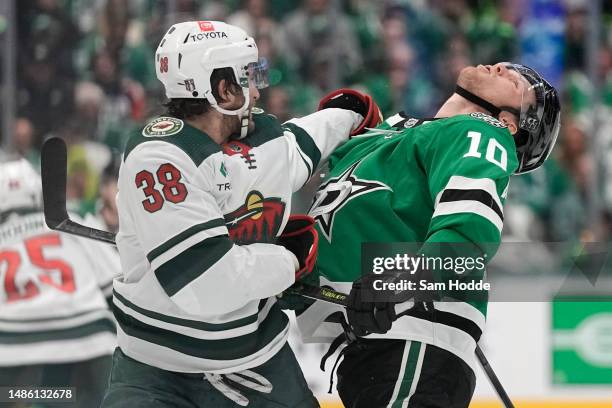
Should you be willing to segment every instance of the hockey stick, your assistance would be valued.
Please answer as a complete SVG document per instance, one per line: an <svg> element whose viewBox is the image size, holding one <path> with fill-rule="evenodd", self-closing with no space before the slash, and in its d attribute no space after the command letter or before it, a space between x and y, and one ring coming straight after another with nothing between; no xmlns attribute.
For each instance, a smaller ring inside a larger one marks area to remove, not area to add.
<svg viewBox="0 0 612 408"><path fill-rule="evenodd" d="M478 359L489 380L499 397L503 403L505 408L515 408L511 400L497 376L493 370L479 345L477 344L475 352Z"/></svg>
<svg viewBox="0 0 612 408"><path fill-rule="evenodd" d="M324 301L342 306L347 308L347 295L343 293L334 291L333 289L323 287L319 288L314 286L306 285L301 285L299 289L291 290L295 294L312 299ZM506 408L515 408L511 400L487 359L479 345L476 344L475 353L491 384ZM409 310L404 310L398 314L396 318L403 316L408 314Z"/></svg>
<svg viewBox="0 0 612 408"><path fill-rule="evenodd" d="M67 233L108 243L115 244L115 234L82 225L71 220L67 212L66 205L67 163L67 150L66 145L63 139L54 137L46 140L42 146L41 155L41 165L43 196L44 212L45 221L49 228Z"/></svg>
<svg viewBox="0 0 612 408"><path fill-rule="evenodd" d="M52 229L111 244L116 244L114 233L85 226L71 220L67 212L66 205L67 161L67 150L65 140L55 137L46 140L42 146L41 157L41 166L45 223ZM290 290L295 294L305 297L347 307L347 295L329 288L306 285L301 284L299 289ZM506 408L515 408L502 385L479 346L477 343L476 348L476 355L487 376ZM405 312L398 314L400 318Z"/></svg>

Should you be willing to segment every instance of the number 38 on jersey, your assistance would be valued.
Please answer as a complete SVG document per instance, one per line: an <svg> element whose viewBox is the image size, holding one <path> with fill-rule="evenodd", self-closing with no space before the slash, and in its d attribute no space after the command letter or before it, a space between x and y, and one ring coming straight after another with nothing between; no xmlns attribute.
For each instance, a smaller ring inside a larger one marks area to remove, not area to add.
<svg viewBox="0 0 612 408"><path fill-rule="evenodd" d="M137 173L135 179L136 188L141 188L146 198L142 201L143 208L148 212L153 213L162 209L166 201L176 204L182 202L186 199L188 192L186 186L181 182L182 176L181 172L172 163L163 163L154 174L147 170L143 170Z"/></svg>

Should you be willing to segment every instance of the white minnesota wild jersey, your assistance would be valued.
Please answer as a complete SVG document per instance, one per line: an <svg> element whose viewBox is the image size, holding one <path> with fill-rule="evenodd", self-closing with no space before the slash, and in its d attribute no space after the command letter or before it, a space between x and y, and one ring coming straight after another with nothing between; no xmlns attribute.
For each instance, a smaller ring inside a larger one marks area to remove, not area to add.
<svg viewBox="0 0 612 408"><path fill-rule="evenodd" d="M110 295L113 279L121 272L117 251L109 245L50 230L45 226L42 212L37 211L20 214L13 213L0 226L0 366L15 366L35 364L76 362L111 354L116 345L115 324L104 294ZM91 221L83 221L72 215L74 219L92 226Z"/></svg>
<svg viewBox="0 0 612 408"><path fill-rule="evenodd" d="M290 212L291 196L307 182L316 169L363 119L354 112L338 109L326 109L302 118L291 120L281 125L273 116L262 113L253 114L255 127L246 138L219 145L202 132L183 121L172 117L159 117L131 137L126 146L119 178L118 202L120 225L117 241L122 263L123 277L114 281L114 311L118 324L118 343L125 354L141 362L171 371L225 373L247 369L260 365L279 351L287 339L288 319L276 304L275 296L294 283L295 259L285 248L271 244L284 226Z"/></svg>

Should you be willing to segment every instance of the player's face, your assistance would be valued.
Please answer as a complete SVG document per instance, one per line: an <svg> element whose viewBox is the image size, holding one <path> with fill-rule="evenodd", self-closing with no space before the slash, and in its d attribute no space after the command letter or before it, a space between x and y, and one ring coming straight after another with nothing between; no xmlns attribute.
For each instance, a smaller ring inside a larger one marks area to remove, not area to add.
<svg viewBox="0 0 612 408"><path fill-rule="evenodd" d="M260 97L259 91L253 82L249 79L249 130L254 130L254 123L252 119L252 114L250 109L254 106L256 102ZM225 109L236 110L243 106L244 102L244 96L241 91L235 94L233 92L226 102L219 105ZM230 133L240 133L240 121L237 116L231 116L227 115L225 118L226 123L230 130Z"/></svg>
<svg viewBox="0 0 612 408"><path fill-rule="evenodd" d="M252 115L251 108L253 108L256 102L260 97L260 94L258 88L257 88L252 80L249 80L249 95L250 99L249 108L249 130L253 130L254 128L254 123L252 119Z"/></svg>
<svg viewBox="0 0 612 408"><path fill-rule="evenodd" d="M510 68L505 63L499 63L494 65L484 65L472 66L464 68L459 75L458 84L473 93L477 95L496 106L502 108L507 107L512 108L520 112L522 104L528 103L535 103L535 94L533 90L530 90L530 84L520 73ZM518 116L516 120L518 123Z"/></svg>

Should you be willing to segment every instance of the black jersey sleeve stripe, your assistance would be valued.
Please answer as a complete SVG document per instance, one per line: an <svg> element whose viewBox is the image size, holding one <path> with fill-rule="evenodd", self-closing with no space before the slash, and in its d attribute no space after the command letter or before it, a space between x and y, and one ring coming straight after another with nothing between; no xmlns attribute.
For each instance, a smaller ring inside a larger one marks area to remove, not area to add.
<svg viewBox="0 0 612 408"><path fill-rule="evenodd" d="M152 250L147 254L147 258L151 263L156 258L179 243L201 231L226 225L224 219L218 218L202 223L194 225L173 237L163 243Z"/></svg>
<svg viewBox="0 0 612 408"><path fill-rule="evenodd" d="M467 190L459 189L445 189L441 196L439 202L448 202L463 201L467 200L480 202L490 208L499 216L502 221L504 219L502 210L490 193L484 190L472 189Z"/></svg>
<svg viewBox="0 0 612 408"><path fill-rule="evenodd" d="M182 252L155 269L155 274L159 282L168 296L172 296L208 270L213 265L218 261L232 248L233 244L227 235L222 235L205 239Z"/></svg>

